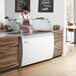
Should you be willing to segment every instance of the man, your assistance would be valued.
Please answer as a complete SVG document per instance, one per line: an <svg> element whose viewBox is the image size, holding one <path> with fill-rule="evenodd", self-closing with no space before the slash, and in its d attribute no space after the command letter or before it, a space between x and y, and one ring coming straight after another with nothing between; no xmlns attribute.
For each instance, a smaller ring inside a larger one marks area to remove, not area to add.
<svg viewBox="0 0 76 76"><path fill-rule="evenodd" d="M20 27L20 33L31 33L35 30L34 29L32 25L32 21L30 19L29 12L30 10L25 6L23 9L21 14L18 19L18 24Z"/></svg>

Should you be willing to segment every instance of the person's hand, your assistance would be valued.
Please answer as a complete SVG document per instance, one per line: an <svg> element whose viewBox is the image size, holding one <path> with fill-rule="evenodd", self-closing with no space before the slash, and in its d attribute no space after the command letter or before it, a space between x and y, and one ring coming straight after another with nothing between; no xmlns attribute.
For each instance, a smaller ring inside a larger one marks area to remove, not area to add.
<svg viewBox="0 0 76 76"><path fill-rule="evenodd" d="M27 28L29 27L25 25L24 25L21 26L24 28L28 27Z"/></svg>
<svg viewBox="0 0 76 76"><path fill-rule="evenodd" d="M30 26L24 26L25 28L27 28L25 27L30 28Z"/></svg>

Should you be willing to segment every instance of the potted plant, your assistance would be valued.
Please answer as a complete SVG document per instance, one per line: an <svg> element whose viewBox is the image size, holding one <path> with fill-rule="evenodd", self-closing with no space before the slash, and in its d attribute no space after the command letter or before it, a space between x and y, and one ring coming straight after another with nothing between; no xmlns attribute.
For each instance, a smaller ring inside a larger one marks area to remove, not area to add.
<svg viewBox="0 0 76 76"><path fill-rule="evenodd" d="M53 30L60 30L60 25L53 25Z"/></svg>

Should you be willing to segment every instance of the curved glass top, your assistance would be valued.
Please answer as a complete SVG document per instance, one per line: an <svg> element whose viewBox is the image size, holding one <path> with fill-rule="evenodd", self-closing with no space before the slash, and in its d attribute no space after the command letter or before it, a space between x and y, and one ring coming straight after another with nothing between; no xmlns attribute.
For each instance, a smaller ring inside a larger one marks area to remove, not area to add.
<svg viewBox="0 0 76 76"><path fill-rule="evenodd" d="M16 33L20 31L20 28L18 24L19 22L20 20L20 22L24 20L16 19L8 19L10 20L5 20L1 22L0 21L0 25L1 29L0 27L0 32L7 32L12 33ZM48 19L30 19L31 23L31 24L35 29L36 30L45 31L49 31L53 30L53 26L52 25Z"/></svg>

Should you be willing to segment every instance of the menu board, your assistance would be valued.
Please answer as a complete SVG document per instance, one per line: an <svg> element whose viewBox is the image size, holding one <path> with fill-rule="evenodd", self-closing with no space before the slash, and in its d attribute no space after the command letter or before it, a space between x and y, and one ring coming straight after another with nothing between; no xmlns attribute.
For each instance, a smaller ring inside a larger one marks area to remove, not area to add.
<svg viewBox="0 0 76 76"><path fill-rule="evenodd" d="M22 8L25 6L27 6L30 10L30 0L15 0L15 12L22 12Z"/></svg>
<svg viewBox="0 0 76 76"><path fill-rule="evenodd" d="M39 0L39 4L38 11L41 12L53 12L53 8L54 0Z"/></svg>

